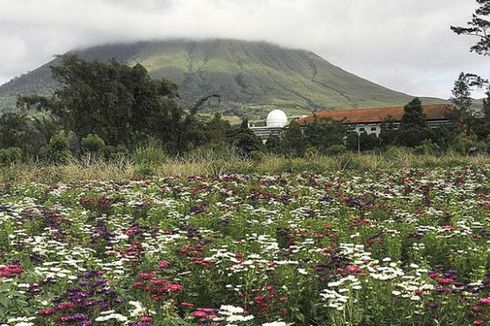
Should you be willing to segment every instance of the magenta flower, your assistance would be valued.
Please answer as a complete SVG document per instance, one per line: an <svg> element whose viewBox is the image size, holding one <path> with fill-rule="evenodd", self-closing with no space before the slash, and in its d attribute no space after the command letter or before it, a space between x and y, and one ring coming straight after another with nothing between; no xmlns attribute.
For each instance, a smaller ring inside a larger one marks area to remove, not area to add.
<svg viewBox="0 0 490 326"><path fill-rule="evenodd" d="M161 268L167 268L171 265L170 264L168 261L162 260L164 261L161 261L158 263Z"/></svg>
<svg viewBox="0 0 490 326"><path fill-rule="evenodd" d="M479 302L483 304L490 305L490 297L488 297L484 298L480 299L480 300Z"/></svg>

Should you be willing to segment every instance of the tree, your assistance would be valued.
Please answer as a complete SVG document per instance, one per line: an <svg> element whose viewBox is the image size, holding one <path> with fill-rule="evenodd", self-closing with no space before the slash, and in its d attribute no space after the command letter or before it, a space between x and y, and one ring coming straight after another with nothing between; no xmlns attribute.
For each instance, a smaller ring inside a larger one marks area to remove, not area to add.
<svg viewBox="0 0 490 326"><path fill-rule="evenodd" d="M132 67L117 62L113 60L107 63L96 61L87 62L74 55L61 56L61 65L51 67L54 79L61 84L61 88L56 91L52 97L32 96L18 98L18 106L22 108L35 108L49 112L65 129L73 132L78 139L83 138L90 134L98 134L107 145L133 145L151 136L159 139L170 149L174 149L179 143L179 137L182 126L184 111L176 102L177 95L177 85L165 79L152 80L143 66L138 64Z"/></svg>
<svg viewBox="0 0 490 326"><path fill-rule="evenodd" d="M229 137L231 143L237 150L239 155L246 157L250 157L253 152L258 152L263 151L264 146L261 139L257 136L249 129L248 125L248 121L245 117L239 129L234 131L230 132Z"/></svg>
<svg viewBox="0 0 490 326"><path fill-rule="evenodd" d="M467 22L467 27L459 27L451 26L451 30L460 35L469 35L478 37L479 41L469 49L471 51L481 55L488 55L490 48L490 21L485 18L490 14L490 0L476 0L479 5L472 17L471 21Z"/></svg>
<svg viewBox="0 0 490 326"><path fill-rule="evenodd" d="M314 121L308 124L304 127L304 134L305 140L307 145L314 147L321 153L327 153L327 151L331 146L344 144L344 137L346 136L346 132L344 126L342 122L331 119L319 119L315 116ZM306 144L302 144L303 148Z"/></svg>
<svg viewBox="0 0 490 326"><path fill-rule="evenodd" d="M415 98L404 107L404 114L401 119L400 125L400 129L424 128L428 126L425 117L423 113L423 108L421 102L419 98Z"/></svg>
<svg viewBox="0 0 490 326"><path fill-rule="evenodd" d="M284 154L289 155L287 156L304 157L307 145L306 139L304 135L300 125L296 121L292 121L284 130L282 134L282 146Z"/></svg>
<svg viewBox="0 0 490 326"><path fill-rule="evenodd" d="M470 120L471 118L470 109L472 105L471 91L470 84L470 80L474 75L465 74L462 72L459 76L454 85L452 92L453 97L449 100L454 104L453 110L448 113L448 117L456 127L459 134L463 137L467 137L470 133Z"/></svg>
<svg viewBox="0 0 490 326"><path fill-rule="evenodd" d="M424 140L431 139L433 134L431 129L427 126L427 122L423 113L423 108L421 102L418 98L415 98L404 107L404 114L401 119L400 126L397 135L397 143L401 145L413 147L421 144Z"/></svg>

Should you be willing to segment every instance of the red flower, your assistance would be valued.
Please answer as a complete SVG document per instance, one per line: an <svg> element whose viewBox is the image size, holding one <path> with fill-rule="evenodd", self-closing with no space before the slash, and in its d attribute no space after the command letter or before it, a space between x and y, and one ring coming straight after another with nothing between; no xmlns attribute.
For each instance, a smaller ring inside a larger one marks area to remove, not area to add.
<svg viewBox="0 0 490 326"><path fill-rule="evenodd" d="M429 277L435 279L433 278L437 278L441 276L441 274L436 272L429 272Z"/></svg>
<svg viewBox="0 0 490 326"><path fill-rule="evenodd" d="M257 304L264 304L266 301L264 296L258 296L254 298L253 301Z"/></svg>
<svg viewBox="0 0 490 326"><path fill-rule="evenodd" d="M146 285L142 282L135 282L132 284L132 288L142 288Z"/></svg>
<svg viewBox="0 0 490 326"><path fill-rule="evenodd" d="M440 285L450 285L450 284L454 283L454 279L450 278L442 278L444 279L439 279L438 282Z"/></svg>
<svg viewBox="0 0 490 326"><path fill-rule="evenodd" d="M188 309L193 307L194 305L192 303L186 302L182 302L181 305L183 308L187 308Z"/></svg>
<svg viewBox="0 0 490 326"><path fill-rule="evenodd" d="M152 321L152 317L148 316L142 316L140 319L141 322L146 322L151 323Z"/></svg>
<svg viewBox="0 0 490 326"><path fill-rule="evenodd" d="M57 311L53 308L50 308L46 309L39 310L35 313L41 316L48 316L53 314Z"/></svg>
<svg viewBox="0 0 490 326"><path fill-rule="evenodd" d="M60 304L56 307L58 309L56 310L67 311L65 310L70 310L74 308L75 308L75 304L74 304L70 302L66 303Z"/></svg>
<svg viewBox="0 0 490 326"><path fill-rule="evenodd" d="M454 226L449 225L445 225L444 224L443 229L447 231L452 231L456 229Z"/></svg>
<svg viewBox="0 0 490 326"><path fill-rule="evenodd" d="M472 311L475 313L479 313L484 311L484 308L480 306L476 305L472 307Z"/></svg>
<svg viewBox="0 0 490 326"><path fill-rule="evenodd" d="M197 310L192 313L192 316L199 318L205 318L207 317L207 313L201 310Z"/></svg>
<svg viewBox="0 0 490 326"><path fill-rule="evenodd" d="M141 279L147 280L152 279L156 277L156 273L152 272L148 273L140 273L138 274L138 278Z"/></svg>
<svg viewBox="0 0 490 326"><path fill-rule="evenodd" d="M23 269L21 265L16 264L12 265L0 266L0 277L11 277L22 273L23 271Z"/></svg>
<svg viewBox="0 0 490 326"><path fill-rule="evenodd" d="M418 296L422 295L423 294L423 290L415 290L415 294Z"/></svg>
<svg viewBox="0 0 490 326"><path fill-rule="evenodd" d="M286 297L282 297L278 300L283 303L284 303L288 301L288 298Z"/></svg>
<svg viewBox="0 0 490 326"><path fill-rule="evenodd" d="M473 323L473 325L478 326L484 325L484 321L482 320L475 320Z"/></svg>

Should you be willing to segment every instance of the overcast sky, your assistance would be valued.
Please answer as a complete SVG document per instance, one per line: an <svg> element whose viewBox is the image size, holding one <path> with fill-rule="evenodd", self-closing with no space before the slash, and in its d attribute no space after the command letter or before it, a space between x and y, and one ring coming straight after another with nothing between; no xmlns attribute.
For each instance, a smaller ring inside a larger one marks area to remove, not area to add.
<svg viewBox="0 0 490 326"><path fill-rule="evenodd" d="M54 55L63 53L71 49L109 42L129 41L180 37L203 38L215 37L270 41L285 46L311 50L333 63L355 74L393 89L419 96L434 96L448 98L454 81L461 71L476 73L490 78L490 57L484 57L468 52L475 38L458 36L450 31L449 25L464 25L476 8L476 1L470 0L133 0L0 0L0 83L4 83L13 77L34 69L50 60Z"/></svg>

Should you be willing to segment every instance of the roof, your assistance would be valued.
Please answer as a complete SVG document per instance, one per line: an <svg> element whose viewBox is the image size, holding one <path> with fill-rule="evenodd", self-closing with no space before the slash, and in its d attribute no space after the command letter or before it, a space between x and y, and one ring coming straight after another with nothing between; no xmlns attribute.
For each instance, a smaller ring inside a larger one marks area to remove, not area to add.
<svg viewBox="0 0 490 326"><path fill-rule="evenodd" d="M317 112L306 117L302 118L297 121L300 125L304 125L310 123L314 120L314 114L319 119L328 118L340 121L345 120L346 123L381 123L389 117L398 123L401 119L404 113L404 106L400 107L372 108L353 109ZM448 104L433 104L431 105L423 105L422 108L427 120L445 120L447 113L451 110L452 106Z"/></svg>

